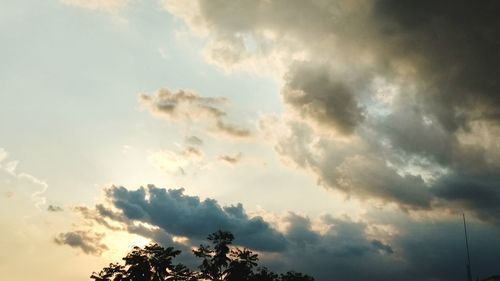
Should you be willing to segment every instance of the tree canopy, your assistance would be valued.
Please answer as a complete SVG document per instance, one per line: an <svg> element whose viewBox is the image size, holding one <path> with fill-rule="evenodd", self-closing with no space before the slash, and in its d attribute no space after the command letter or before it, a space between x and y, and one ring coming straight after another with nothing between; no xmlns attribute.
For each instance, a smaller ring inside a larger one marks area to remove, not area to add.
<svg viewBox="0 0 500 281"><path fill-rule="evenodd" d="M232 233L225 231L218 231L207 236L212 245L202 245L193 250L193 254L202 261L197 270L191 270L181 263L174 264L172 260L182 252L171 247L165 248L157 244L151 244L142 248L136 247L123 258L125 264L112 263L97 273L93 273L90 278L96 281L198 281L206 280L213 281L315 281L312 277L299 272L291 271L279 275L266 268L258 266L258 255L247 248L242 249L231 245L234 238Z"/></svg>

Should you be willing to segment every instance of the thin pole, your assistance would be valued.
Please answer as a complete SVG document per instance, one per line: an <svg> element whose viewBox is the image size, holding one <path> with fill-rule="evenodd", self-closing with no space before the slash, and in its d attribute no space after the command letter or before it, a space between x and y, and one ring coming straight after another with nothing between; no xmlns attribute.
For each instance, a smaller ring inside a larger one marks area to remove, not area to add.
<svg viewBox="0 0 500 281"><path fill-rule="evenodd" d="M463 212L463 219L465 238L466 247L467 257L467 266L466 264L467 270L467 275L468 281L472 281L471 267L470 258L469 248L468 241L467 228L466 226L465 215Z"/></svg>

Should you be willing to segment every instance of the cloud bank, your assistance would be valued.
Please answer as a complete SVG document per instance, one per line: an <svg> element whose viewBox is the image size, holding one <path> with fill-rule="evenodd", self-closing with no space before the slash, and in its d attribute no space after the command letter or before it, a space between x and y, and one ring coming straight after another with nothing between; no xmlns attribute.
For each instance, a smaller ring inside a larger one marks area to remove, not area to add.
<svg viewBox="0 0 500 281"><path fill-rule="evenodd" d="M396 212L374 210L361 219L326 215L314 220L302 215L290 213L271 223L261 217L248 215L241 204L222 207L213 199L202 200L195 196L185 195L182 189L163 189L151 185L146 188L131 190L121 187L111 187L106 190L104 202L91 207L78 207L77 212L83 214L86 223L96 223L113 231L125 231L143 236L166 245L174 245L184 251L183 262L193 265L197 263L189 256L190 248L204 242L207 233L222 229L232 231L236 236L235 244L259 251L262 262L275 270L286 270L290 268L312 274L320 281L333 280L359 280L370 277L379 280L457 280L464 276L464 249L463 230L460 218L456 216L431 220L413 217ZM485 276L494 272L500 251L500 230L486 223L472 221L469 226L475 275ZM56 243L78 248L88 254L99 254L107 248L101 241L103 234L96 234L89 231L60 233L55 239ZM272 225L281 225L279 230Z"/></svg>
<svg viewBox="0 0 500 281"><path fill-rule="evenodd" d="M500 124L500 86L495 75L500 56L496 50L500 45L498 12L500 5L497 1L470 2L466 1L403 1L389 0L375 1L266 1L210 1L206 0L184 1L167 0L163 5L168 11L181 19L195 32L208 40L206 52L210 61L229 69L272 69L274 76L281 77L281 96L287 110L278 123L286 124L285 133L275 134L277 152L287 161L299 168L312 171L324 187L339 190L350 196L365 200L393 204L405 210L459 211L466 210L491 223L499 224L496 200L500 197L500 144L498 140Z"/></svg>

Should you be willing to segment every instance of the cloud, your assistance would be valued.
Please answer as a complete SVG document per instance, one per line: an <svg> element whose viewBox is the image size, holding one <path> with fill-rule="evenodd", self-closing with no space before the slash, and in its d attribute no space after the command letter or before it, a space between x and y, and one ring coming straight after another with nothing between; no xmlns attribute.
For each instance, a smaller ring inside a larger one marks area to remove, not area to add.
<svg viewBox="0 0 500 281"><path fill-rule="evenodd" d="M249 130L244 128L239 128L238 126L231 124L226 123L220 120L219 119L216 123L216 127L218 131L224 135L231 137L238 137L240 138L249 137L251 134Z"/></svg>
<svg viewBox="0 0 500 281"><path fill-rule="evenodd" d="M279 231L273 228L271 224L259 217L250 217L241 204L223 207L212 199L201 200L197 197L185 195L183 190L167 190L150 186L133 191L120 187L112 187L106 190L106 205L98 204L93 208L85 208L85 213L93 215L85 217L102 225L102 221L124 226L114 230L125 231L143 236L166 245L173 245L188 253L190 248L204 242L207 234L218 229L231 230L236 236L235 244L258 250L261 263L277 271L293 269L313 275L317 281L338 280L361 280L371 277L377 280L447 281L456 280L463 276L464 270L456 270L464 265L464 242L461 216L456 215L432 218L414 217L404 213L373 209L365 215L356 220L345 216L336 217L328 215L313 219L291 212L277 220L286 227ZM499 229L489 224L469 219L469 242L472 250L474 274L481 277L493 274L500 251ZM60 234L57 239L58 243L82 248L86 253L94 254L106 249L100 242L102 235L78 231ZM184 263L194 265L198 262L191 256L181 255ZM181 243L173 237L183 237Z"/></svg>
<svg viewBox="0 0 500 281"><path fill-rule="evenodd" d="M71 231L73 232L60 233L57 237L53 238L55 243L61 245L67 245L74 248L80 248L85 254L100 255L104 251L108 249L106 245L101 242L104 237L104 233L93 233L89 231Z"/></svg>
<svg viewBox="0 0 500 281"><path fill-rule="evenodd" d="M192 29L204 33L216 48L214 59L233 64L250 56L267 58L277 50L293 55L302 51L304 60L315 62L324 61L336 73L346 77L379 75L389 78L404 78L416 83L421 97L431 102L427 106L449 130L461 124L460 110L480 109L486 112L476 112L480 118L495 118L498 114L496 106L500 101L497 81L493 75L500 58L495 52L499 41L495 28L500 20L494 15L500 5L492 1L474 4L472 10L467 1L453 1L454 5L424 1L419 2L388 0L375 2L361 0L355 1L296 1L291 3L280 1L235 1L230 4L220 1L197 0L187 3L183 1L163 1L166 9L186 21ZM290 56L284 56L283 60L290 60ZM292 62L284 67L289 68Z"/></svg>
<svg viewBox="0 0 500 281"><path fill-rule="evenodd" d="M228 123L224 120L227 114L222 108L223 104L227 103L226 98L212 97L203 97L191 92L180 90L174 93L168 89L162 88L152 95L148 95L144 94L140 96L140 104L150 111L153 115L165 118L171 121L183 122L188 124L195 123L200 123L209 125L212 132L221 135L232 137L246 137L250 136L250 131L233 124Z"/></svg>
<svg viewBox="0 0 500 281"><path fill-rule="evenodd" d="M63 208L59 206L54 205L50 205L47 207L47 211L52 212L62 212L63 210Z"/></svg>
<svg viewBox="0 0 500 281"><path fill-rule="evenodd" d="M200 138L196 136L192 135L192 136L187 137L186 136L185 141L188 145L199 146L203 145L203 140Z"/></svg>
<svg viewBox="0 0 500 281"><path fill-rule="evenodd" d="M473 210L478 217L486 221L492 222L498 226L500 223L500 219L497 215L500 211L500 207L498 203L500 199L500 193L498 189L500 185L500 177L495 174L484 173L476 176L472 175L468 176L460 174L451 174L442 178L438 181L433 189L435 196L444 199L454 205L456 209L464 209Z"/></svg>
<svg viewBox="0 0 500 281"><path fill-rule="evenodd" d="M121 216L115 214L107 209L101 204L97 204L94 208L89 208L85 206L77 206L73 208L74 212L79 214L83 217L85 222L91 226L93 226L94 222L107 228L116 231L122 230L126 227L123 227L119 224L125 222ZM107 220L108 216L111 220Z"/></svg>
<svg viewBox="0 0 500 281"><path fill-rule="evenodd" d="M234 165L240 162L242 157L242 154L240 153L233 155L220 155L218 158L219 160L224 162L228 164Z"/></svg>
<svg viewBox="0 0 500 281"><path fill-rule="evenodd" d="M458 280L465 277L466 270L465 265L465 245L463 231L459 214L452 220L408 220L404 222L400 221L396 224L402 233L395 237L394 243L398 245L398 249L405 257L405 262L407 269L407 274L416 280ZM498 240L499 229L488 224L474 222L468 221L469 240L472 257L472 270L474 278L481 279L493 274L498 270L492 261L499 258Z"/></svg>
<svg viewBox="0 0 500 281"><path fill-rule="evenodd" d="M286 244L283 236L276 231L260 217L250 217L246 214L241 205L222 207L214 199L206 199L202 201L197 197L183 194L183 189L173 190L166 190L150 185L146 188L141 188L135 191L130 191L122 187L112 187L106 191L107 200L111 202L113 207L120 211L124 216L119 220L135 220L159 227L171 235L188 237L199 240L205 238L207 234L211 233L219 229L225 229L233 232L238 238L238 243L260 250L275 251L282 250ZM101 213L111 219L109 213Z"/></svg>
<svg viewBox="0 0 500 281"><path fill-rule="evenodd" d="M312 230L311 221L303 216L289 218L294 222L289 229L288 237L293 234L294 242L278 261L269 261L274 265L283 263L298 270L313 274L316 280L361 280L369 278L376 280L458 280L465 275L463 226L458 215L449 219L421 220L399 214L381 213L375 211L380 218L370 217L370 223L326 216L321 219L326 228L323 234ZM474 276L485 277L494 273L497 268L493 261L498 258L497 236L500 231L490 225L476 222L469 223L469 231L473 230L474 242L472 247ZM371 233L373 229L381 230L387 223L396 230L391 233L386 231L373 237Z"/></svg>
<svg viewBox="0 0 500 281"><path fill-rule="evenodd" d="M46 203L46 198L44 195L48 188L48 184L32 175L25 172L18 171L18 161L12 160L8 161L8 154L4 148L0 148L0 187L7 198L13 197L15 195L20 195L29 197L35 207L39 209Z"/></svg>
<svg viewBox="0 0 500 281"><path fill-rule="evenodd" d="M493 1L476 3L471 7L467 1L457 1L452 5L423 1L417 4L406 1L405 5L398 1L385 0L376 3L373 13L373 22L380 26L382 39L386 39L385 46L385 56L391 55L415 67L418 80L424 87L433 87L419 93L425 98L431 111L448 130L453 131L464 125L471 118L495 118L500 100L499 87L495 80L492 70L496 68L500 60L500 56L494 52L500 42L495 28L500 22L498 18L494 16L494 11L500 10L500 5Z"/></svg>
<svg viewBox="0 0 500 281"><path fill-rule="evenodd" d="M315 131L305 123L292 121L289 125L289 131L280 137L276 149L286 160L301 168L309 170L318 176L318 180L320 185L342 191L346 194L369 200L376 200L388 203L394 202L404 209L429 209L432 197L428 190L426 183L420 175L402 174L387 162L390 157L390 151L378 150L373 150L370 144L359 138L347 142L341 138L333 138L327 135L316 135ZM379 155L380 151L387 155Z"/></svg>
<svg viewBox="0 0 500 281"><path fill-rule="evenodd" d="M349 1L233 1L229 4L223 1L170 1L163 2L166 9L183 20L194 31L207 39L206 53L210 56L209 60L228 69L272 69L282 86L281 93L286 110L277 125L282 132L275 134L277 151L286 162L312 172L323 186L342 191L349 197L395 204L406 210L453 211L464 209L497 225L496 214L498 210L489 199L500 197L500 159L498 138L499 130L500 87L495 74L500 61L498 32L500 4L494 1L479 2L471 5L466 1L445 2L384 0L375 2L363 0Z"/></svg>
<svg viewBox="0 0 500 281"><path fill-rule="evenodd" d="M352 133L357 125L362 122L364 118L360 107L357 103L354 95L348 85L341 81L336 81L324 66L302 64L296 66L287 74L286 83L282 92L285 103L289 104L303 117L310 118L314 122L331 129L334 129L343 134L348 134Z"/></svg>

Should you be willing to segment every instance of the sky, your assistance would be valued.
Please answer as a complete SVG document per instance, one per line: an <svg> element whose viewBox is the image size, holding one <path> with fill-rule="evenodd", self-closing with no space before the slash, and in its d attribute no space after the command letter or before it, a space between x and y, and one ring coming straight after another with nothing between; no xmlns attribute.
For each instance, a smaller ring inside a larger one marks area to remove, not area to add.
<svg viewBox="0 0 500 281"><path fill-rule="evenodd" d="M91 273L124 256L134 246L156 242L183 250L180 260L192 266L189 251L210 233L222 228L235 234L235 244L257 251L262 263L279 273L291 269L313 275L317 281L381 280L436 281L466 280L466 266L462 214L467 215L473 279L500 273L500 86L496 75L500 59L500 5L497 1L321 0L0 0L0 248L0 275L12 280L89 280Z"/></svg>

